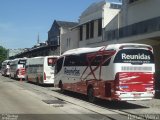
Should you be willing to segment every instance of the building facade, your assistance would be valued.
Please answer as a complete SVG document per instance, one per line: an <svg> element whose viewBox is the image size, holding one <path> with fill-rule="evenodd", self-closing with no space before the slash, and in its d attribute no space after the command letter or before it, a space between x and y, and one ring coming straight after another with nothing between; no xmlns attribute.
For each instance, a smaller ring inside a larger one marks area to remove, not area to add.
<svg viewBox="0 0 160 120"><path fill-rule="evenodd" d="M94 3L87 8L81 15L80 18L80 22L78 27L79 29L79 47L89 47L100 46L104 45L102 43L104 39L103 38L103 30L108 23L119 13L121 6L121 4L115 3L110 3L103 1L102 2Z"/></svg>
<svg viewBox="0 0 160 120"><path fill-rule="evenodd" d="M59 21L55 20L52 25L51 28L48 33L48 42L47 40L48 45L52 47L51 52L50 50L50 55L57 54L55 55L60 55L62 52L63 46L61 46L63 43L61 37L62 39L62 34L64 34L70 31L70 29L78 24L79 23L73 22L63 21Z"/></svg>
<svg viewBox="0 0 160 120"><path fill-rule="evenodd" d="M121 7L121 3L109 3L105 1L101 1L103 2L99 2L91 4L80 16L79 20L79 24L71 29L70 31L62 35L62 41L64 41L62 46L64 46L62 49L63 52L67 50L76 48L81 47L92 47L105 45L104 44L103 40L104 42L103 35L105 26L110 23L110 22L119 12Z"/></svg>
<svg viewBox="0 0 160 120"><path fill-rule="evenodd" d="M25 49L8 49L7 55L8 53L7 57L8 55L8 58L16 55L21 53L25 51Z"/></svg>

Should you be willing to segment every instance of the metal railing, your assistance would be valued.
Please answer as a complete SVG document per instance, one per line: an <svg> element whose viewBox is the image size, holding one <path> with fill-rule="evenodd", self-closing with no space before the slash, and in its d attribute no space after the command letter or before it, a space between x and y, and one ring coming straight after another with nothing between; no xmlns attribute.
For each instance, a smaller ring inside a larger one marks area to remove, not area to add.
<svg viewBox="0 0 160 120"><path fill-rule="evenodd" d="M106 31L105 32L104 39L107 41L113 40L117 39L117 40L122 38L129 37L137 35L145 34L154 32L159 31L160 31L160 17L156 17L158 18L154 18L147 20L143 21L130 25L117 29Z"/></svg>

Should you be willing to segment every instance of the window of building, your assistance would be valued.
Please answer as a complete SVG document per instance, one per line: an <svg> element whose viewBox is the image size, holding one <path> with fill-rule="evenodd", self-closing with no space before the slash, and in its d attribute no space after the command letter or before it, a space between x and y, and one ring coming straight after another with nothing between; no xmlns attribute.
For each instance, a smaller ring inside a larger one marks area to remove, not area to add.
<svg viewBox="0 0 160 120"><path fill-rule="evenodd" d="M55 74L59 73L60 69L61 70L63 63L63 59L65 58L63 57L58 60L57 61L55 68Z"/></svg>
<svg viewBox="0 0 160 120"><path fill-rule="evenodd" d="M69 49L70 45L70 40L72 39L68 38L67 39L67 46Z"/></svg>
<svg viewBox="0 0 160 120"><path fill-rule="evenodd" d="M94 36L94 21L91 21L90 24L90 38L93 38Z"/></svg>
<svg viewBox="0 0 160 120"><path fill-rule="evenodd" d="M89 23L87 23L86 26L86 39L89 39L89 32L90 34L89 29Z"/></svg>
<svg viewBox="0 0 160 120"><path fill-rule="evenodd" d="M139 0L129 0L128 2L129 4L135 2Z"/></svg>
<svg viewBox="0 0 160 120"><path fill-rule="evenodd" d="M111 3L110 8L115 9L121 9L121 5L119 4L112 4Z"/></svg>
<svg viewBox="0 0 160 120"><path fill-rule="evenodd" d="M83 26L80 26L80 41L84 40L83 39Z"/></svg>
<svg viewBox="0 0 160 120"><path fill-rule="evenodd" d="M98 22L98 36L101 36L102 34L102 19L99 19Z"/></svg>

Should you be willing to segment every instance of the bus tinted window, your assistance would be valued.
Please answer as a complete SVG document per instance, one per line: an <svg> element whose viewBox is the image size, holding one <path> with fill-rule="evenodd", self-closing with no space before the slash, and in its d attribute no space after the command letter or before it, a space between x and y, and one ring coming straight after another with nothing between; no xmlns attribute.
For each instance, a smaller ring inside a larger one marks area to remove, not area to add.
<svg viewBox="0 0 160 120"><path fill-rule="evenodd" d="M10 65L10 62L7 62L7 65Z"/></svg>
<svg viewBox="0 0 160 120"><path fill-rule="evenodd" d="M64 57L63 57L58 60L57 61L55 68L55 73L57 73L61 70L63 62Z"/></svg>
<svg viewBox="0 0 160 120"><path fill-rule="evenodd" d="M95 56L91 57L88 57L87 59L86 54L82 54L80 55L76 55L66 56L64 64L64 66L88 66L90 64L92 66L98 66L102 64L102 66L106 66L109 65L110 61L109 55L98 56L94 57Z"/></svg>
<svg viewBox="0 0 160 120"><path fill-rule="evenodd" d="M26 64L26 60L19 60L18 64L24 64L25 65Z"/></svg>
<svg viewBox="0 0 160 120"><path fill-rule="evenodd" d="M80 54L82 55L76 55L66 56L64 64L64 66L87 66L87 63L88 65L87 59L85 54Z"/></svg>
<svg viewBox="0 0 160 120"><path fill-rule="evenodd" d="M92 66L97 66L101 65L104 66L108 66L110 62L111 58L108 58L111 56L107 55L102 55L104 56L100 55L102 56L96 56L91 63Z"/></svg>
<svg viewBox="0 0 160 120"><path fill-rule="evenodd" d="M114 60L114 63L128 63L137 64L150 63L154 63L154 57L151 51L142 49L123 49L125 50L120 50L117 54Z"/></svg>
<svg viewBox="0 0 160 120"><path fill-rule="evenodd" d="M57 59L58 58L48 58L48 66L53 66L55 63Z"/></svg>

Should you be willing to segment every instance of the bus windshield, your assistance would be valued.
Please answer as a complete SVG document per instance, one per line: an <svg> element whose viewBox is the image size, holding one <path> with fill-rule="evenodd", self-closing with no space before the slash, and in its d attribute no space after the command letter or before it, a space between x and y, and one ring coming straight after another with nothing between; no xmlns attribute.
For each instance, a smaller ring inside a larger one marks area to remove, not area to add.
<svg viewBox="0 0 160 120"><path fill-rule="evenodd" d="M145 64L154 63L154 57L151 51L143 49L122 49L124 50L120 50L116 55L114 61L114 63L124 63L139 64Z"/></svg>
<svg viewBox="0 0 160 120"><path fill-rule="evenodd" d="M25 68L26 62L26 60L19 60L18 62L18 66L21 68Z"/></svg>
<svg viewBox="0 0 160 120"><path fill-rule="evenodd" d="M18 64L22 64L25 65L26 64L26 60L19 60Z"/></svg>
<svg viewBox="0 0 160 120"><path fill-rule="evenodd" d="M48 58L48 66L54 66L57 59L58 58Z"/></svg>

